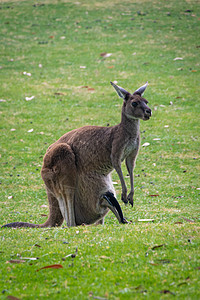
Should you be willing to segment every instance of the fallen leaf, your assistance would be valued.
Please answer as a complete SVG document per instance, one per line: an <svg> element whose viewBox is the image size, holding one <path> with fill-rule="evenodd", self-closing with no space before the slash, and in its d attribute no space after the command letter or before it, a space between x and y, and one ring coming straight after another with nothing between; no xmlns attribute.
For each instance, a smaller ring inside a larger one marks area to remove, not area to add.
<svg viewBox="0 0 200 300"><path fill-rule="evenodd" d="M154 222L154 219L138 219L138 222Z"/></svg>
<svg viewBox="0 0 200 300"><path fill-rule="evenodd" d="M37 244L34 244L35 247L41 248L41 246Z"/></svg>
<svg viewBox="0 0 200 300"><path fill-rule="evenodd" d="M33 75L29 72L23 72L23 75L26 75L30 77L31 76Z"/></svg>
<svg viewBox="0 0 200 300"><path fill-rule="evenodd" d="M2 99L0 99L0 102L6 102L6 100Z"/></svg>
<svg viewBox="0 0 200 300"><path fill-rule="evenodd" d="M6 299L15 300L19 300L21 299L14 296L10 295L6 297L8 298Z"/></svg>
<svg viewBox="0 0 200 300"><path fill-rule="evenodd" d="M183 222L178 221L173 224L183 224Z"/></svg>
<svg viewBox="0 0 200 300"><path fill-rule="evenodd" d="M177 287L184 285L187 285L187 282L182 282L178 284Z"/></svg>
<svg viewBox="0 0 200 300"><path fill-rule="evenodd" d="M156 245L151 248L153 250L158 249L156 248L160 248L164 246L164 244L160 244L162 245Z"/></svg>
<svg viewBox="0 0 200 300"><path fill-rule="evenodd" d="M107 68L111 69L115 67L112 65L113 66L108 66Z"/></svg>
<svg viewBox="0 0 200 300"><path fill-rule="evenodd" d="M158 194L154 194L150 195L147 196L151 197L158 197L160 195Z"/></svg>
<svg viewBox="0 0 200 300"><path fill-rule="evenodd" d="M34 129L31 129L26 132L29 132L30 133L34 131Z"/></svg>
<svg viewBox="0 0 200 300"><path fill-rule="evenodd" d="M174 295L176 294L168 290L163 290L159 292L163 294L169 294Z"/></svg>
<svg viewBox="0 0 200 300"><path fill-rule="evenodd" d="M38 44L48 44L48 41L39 41Z"/></svg>
<svg viewBox="0 0 200 300"><path fill-rule="evenodd" d="M8 196L8 199L12 199L14 197L12 196Z"/></svg>
<svg viewBox="0 0 200 300"><path fill-rule="evenodd" d="M155 138L152 140L157 141L162 140L159 138Z"/></svg>
<svg viewBox="0 0 200 300"><path fill-rule="evenodd" d="M44 208L48 208L48 205L42 205L39 207Z"/></svg>
<svg viewBox="0 0 200 300"><path fill-rule="evenodd" d="M34 99L35 97L36 96L33 96L29 97L25 97L26 102L27 101L30 101Z"/></svg>
<svg viewBox="0 0 200 300"><path fill-rule="evenodd" d="M13 128L9 131L17 131L15 130L17 129Z"/></svg>
<svg viewBox="0 0 200 300"><path fill-rule="evenodd" d="M49 216L46 214L41 214L40 216L45 217Z"/></svg>
<svg viewBox="0 0 200 300"><path fill-rule="evenodd" d="M181 57L177 57L173 59L174 61L179 60L183 60L183 58Z"/></svg>
<svg viewBox="0 0 200 300"><path fill-rule="evenodd" d="M153 263L155 262L150 262L150 264L154 266L158 266L160 264Z"/></svg>
<svg viewBox="0 0 200 300"><path fill-rule="evenodd" d="M142 287L144 286L140 285L135 287L132 289L139 290L144 288Z"/></svg>
<svg viewBox="0 0 200 300"><path fill-rule="evenodd" d="M94 91L96 89L92 88L88 88L88 91Z"/></svg>
<svg viewBox="0 0 200 300"><path fill-rule="evenodd" d="M23 263L26 261L22 259L12 259L14 260L10 260L5 263L15 263L20 264L18 263Z"/></svg>
<svg viewBox="0 0 200 300"><path fill-rule="evenodd" d="M113 53L108 53L104 52L100 54L101 57L106 58L110 57L112 54Z"/></svg>
<svg viewBox="0 0 200 300"><path fill-rule="evenodd" d="M22 257L23 260L30 260L34 261L39 259L39 257L30 257L32 258L28 257Z"/></svg>
<svg viewBox="0 0 200 300"><path fill-rule="evenodd" d="M190 219L188 219L184 217L181 217L186 221L192 223L196 222L195 221Z"/></svg>
<svg viewBox="0 0 200 300"><path fill-rule="evenodd" d="M151 144L147 142L143 144L142 147L146 147L150 145Z"/></svg>
<svg viewBox="0 0 200 300"><path fill-rule="evenodd" d="M85 66L80 66L81 69L85 69L87 67Z"/></svg>
<svg viewBox="0 0 200 300"><path fill-rule="evenodd" d="M170 260L168 259L159 259L156 261L162 264L166 264L170 263Z"/></svg>
<svg viewBox="0 0 200 300"><path fill-rule="evenodd" d="M37 271L37 272L44 269L50 269L48 268L55 269L59 269L64 267L60 264L52 264L54 265L49 265L41 268L35 271Z"/></svg>
<svg viewBox="0 0 200 300"><path fill-rule="evenodd" d="M99 257L102 259L106 259L110 260L111 258L107 256L103 256L105 255Z"/></svg>
<svg viewBox="0 0 200 300"><path fill-rule="evenodd" d="M59 92L55 92L54 95L64 95L64 93Z"/></svg>

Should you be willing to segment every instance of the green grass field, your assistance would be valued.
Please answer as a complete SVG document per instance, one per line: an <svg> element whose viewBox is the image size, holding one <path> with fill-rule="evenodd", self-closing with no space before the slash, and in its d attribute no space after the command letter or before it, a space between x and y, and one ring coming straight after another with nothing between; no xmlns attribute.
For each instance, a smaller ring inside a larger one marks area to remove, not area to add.
<svg viewBox="0 0 200 300"><path fill-rule="evenodd" d="M104 226L82 226L68 229L64 223L62 228L48 229L0 229L1 278L0 285L0 299L151 299L199 299L200 258L199 215L200 176L199 167L199 121L200 105L199 98L200 6L198 1L124 0L84 0L2 1L0 5L1 37L0 76L1 88L0 92L1 164L0 180L1 192L0 197L1 225L16 221L42 223L46 220L48 212L46 192L40 174L44 154L48 146L66 132L85 125L114 125L120 122L122 102L110 85L110 81L117 81L119 85L132 92L148 80L149 84L145 94L153 113L150 121L141 123L141 146L135 170L135 207L126 206L120 201L121 187L117 173L113 173L117 196L125 216L132 223L121 226L111 212L107 215ZM124 164L123 169L128 189L131 188ZM153 222L145 222L140 219L153 219ZM102 53L110 53L105 58ZM149 142L147 148L142 145ZM58 265L50 268L43 267Z"/></svg>

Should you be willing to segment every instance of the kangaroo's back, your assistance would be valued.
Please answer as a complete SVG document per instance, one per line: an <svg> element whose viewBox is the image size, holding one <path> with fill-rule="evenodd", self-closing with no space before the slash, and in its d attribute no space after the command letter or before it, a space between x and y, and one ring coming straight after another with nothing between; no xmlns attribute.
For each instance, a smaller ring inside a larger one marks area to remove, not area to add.
<svg viewBox="0 0 200 300"><path fill-rule="evenodd" d="M90 126L85 126L78 129L73 130L63 135L59 140L49 147L49 149L56 145L61 143L65 143L71 147L75 155L77 167L78 170L82 171L86 171L94 172L92 171L100 172L102 168L102 170L107 170L108 173L112 170L111 155L113 139L116 134L117 126L110 127Z"/></svg>

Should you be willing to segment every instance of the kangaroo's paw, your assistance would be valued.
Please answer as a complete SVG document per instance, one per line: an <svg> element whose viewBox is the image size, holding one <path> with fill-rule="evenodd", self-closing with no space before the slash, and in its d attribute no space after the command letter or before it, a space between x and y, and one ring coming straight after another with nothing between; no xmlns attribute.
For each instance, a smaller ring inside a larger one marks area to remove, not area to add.
<svg viewBox="0 0 200 300"><path fill-rule="evenodd" d="M134 193L132 192L130 192L127 198L127 200L132 207L133 207L134 202L133 197Z"/></svg>

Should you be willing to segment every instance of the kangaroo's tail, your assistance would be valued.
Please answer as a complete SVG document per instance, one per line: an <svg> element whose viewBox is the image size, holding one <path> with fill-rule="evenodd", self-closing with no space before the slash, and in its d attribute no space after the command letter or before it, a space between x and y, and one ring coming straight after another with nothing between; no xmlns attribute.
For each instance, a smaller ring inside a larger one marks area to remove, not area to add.
<svg viewBox="0 0 200 300"><path fill-rule="evenodd" d="M7 228L5 227L14 228L28 227L31 228L37 228L42 227L40 226L44 224L42 224L40 225L28 223L26 222L14 222L6 224L0 227L3 228Z"/></svg>

